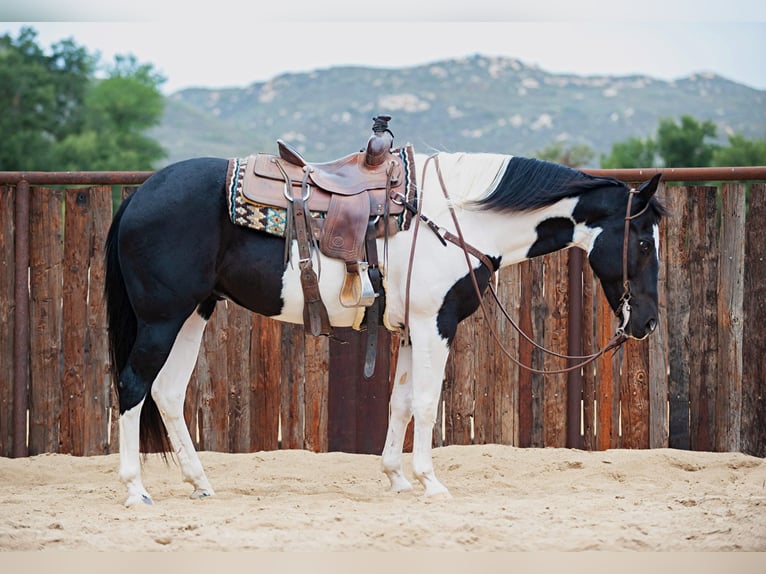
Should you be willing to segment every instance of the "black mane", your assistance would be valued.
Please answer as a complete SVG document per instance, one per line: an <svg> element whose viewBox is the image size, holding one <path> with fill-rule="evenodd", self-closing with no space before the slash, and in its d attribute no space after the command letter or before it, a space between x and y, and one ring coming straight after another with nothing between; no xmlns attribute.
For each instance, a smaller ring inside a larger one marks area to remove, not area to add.
<svg viewBox="0 0 766 574"><path fill-rule="evenodd" d="M514 156L510 160L498 185L488 196L476 201L475 205L481 209L504 211L527 211L548 206L564 198L578 196L587 191L603 187L616 186L628 189L625 183L612 178L592 176L578 170L554 163L541 160Z"/></svg>

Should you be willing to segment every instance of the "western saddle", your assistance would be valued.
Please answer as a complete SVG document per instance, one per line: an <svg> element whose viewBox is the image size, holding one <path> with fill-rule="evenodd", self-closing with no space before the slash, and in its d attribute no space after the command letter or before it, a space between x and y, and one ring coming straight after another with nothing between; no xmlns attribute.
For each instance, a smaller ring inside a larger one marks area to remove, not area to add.
<svg viewBox="0 0 766 574"><path fill-rule="evenodd" d="M365 363L365 377L371 377L375 367L376 331L382 315L384 294L375 238L387 238L398 230L397 218L404 212L404 203L396 199L406 196L405 167L400 154L392 149L393 135L388 128L389 116L382 115L373 118L373 128L365 149L330 162L320 163L307 162L295 149L282 140L277 140L279 156L262 153L251 156L242 183L244 197L254 203L286 209L286 241L285 264L289 262L292 239L297 241L301 284L304 295L304 322L307 331L313 335L331 335L331 327L326 309L320 295L317 273L313 269L312 250L318 248L324 255L345 261L346 271L339 301L343 306L366 308L367 356Z"/></svg>

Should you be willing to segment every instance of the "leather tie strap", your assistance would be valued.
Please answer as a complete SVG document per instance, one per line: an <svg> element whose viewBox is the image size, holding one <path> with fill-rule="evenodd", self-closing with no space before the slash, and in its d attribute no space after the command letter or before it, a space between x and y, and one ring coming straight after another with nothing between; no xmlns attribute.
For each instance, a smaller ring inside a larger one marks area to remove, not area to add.
<svg viewBox="0 0 766 574"><path fill-rule="evenodd" d="M313 268L310 246L310 218L304 199L308 194L308 169L306 171L301 188L293 190L291 207L293 212L292 220L299 252L299 267L301 284L304 296L304 324L306 331L315 336L322 335L331 335L331 326L326 308L322 300L318 284L318 278Z"/></svg>
<svg viewBox="0 0 766 574"><path fill-rule="evenodd" d="M370 219L366 234L366 244L368 268L368 273L375 296L373 303L367 307L365 321L367 328L364 374L365 379L369 379L374 375L376 364L377 344L381 310L385 305L384 299L385 295L382 289L382 278L378 260L375 221Z"/></svg>

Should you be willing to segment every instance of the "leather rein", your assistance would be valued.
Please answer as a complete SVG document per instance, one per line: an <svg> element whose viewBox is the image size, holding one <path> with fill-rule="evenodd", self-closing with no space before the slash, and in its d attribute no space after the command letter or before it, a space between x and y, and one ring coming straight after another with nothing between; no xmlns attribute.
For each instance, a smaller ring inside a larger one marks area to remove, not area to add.
<svg viewBox="0 0 766 574"><path fill-rule="evenodd" d="M561 374L579 369L594 361L609 351L620 347L628 338L625 332L631 313L630 301L631 297L628 269L628 245L630 222L647 211L649 203L635 215L631 215L632 199L639 192L633 188L629 190L624 230L622 258L623 292L618 313L621 317L621 321L613 336L601 350L589 355L569 355L557 353L542 346L525 333L509 314L500 301L491 278L498 269L489 257L465 241L464 237L442 176L437 153L427 157L424 167L420 185L424 187L426 170L429 162L433 160L441 189L449 209L457 235L434 223L422 214L423 199L422 193L416 207L411 204L402 196L397 196L397 200L416 216L407 275L405 298L405 336L409 338L409 310L411 277L416 241L420 222L425 222L446 247L447 241L461 248L464 254L473 286L491 334L502 351L511 361L520 367L536 374ZM503 344L491 322L469 256L475 256L491 272L489 288L498 306L505 317L522 337L536 348L552 356L564 359L581 361L566 368L551 370L540 370L524 364L514 357Z"/></svg>

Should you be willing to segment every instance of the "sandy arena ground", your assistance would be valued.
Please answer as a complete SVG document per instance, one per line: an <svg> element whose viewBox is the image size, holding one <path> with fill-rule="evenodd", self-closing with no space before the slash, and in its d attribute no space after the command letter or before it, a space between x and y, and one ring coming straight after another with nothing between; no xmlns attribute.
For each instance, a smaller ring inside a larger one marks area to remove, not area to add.
<svg viewBox="0 0 766 574"><path fill-rule="evenodd" d="M125 509L125 490L117 478L117 455L79 458L62 455L45 455L24 459L0 458L0 551L41 550L263 550L286 551L511 550L542 551L555 550L766 551L766 461L737 453L702 453L671 450L586 452L564 449L521 449L497 445L444 447L433 451L437 476L451 489L452 500L424 501L419 484L412 493L389 494L378 456L298 451L277 451L238 455L206 452L200 455L217 496L201 501L188 499L192 487L181 482L179 467L151 456L144 465L144 482L156 504ZM411 455L405 455L405 471L410 472Z"/></svg>

